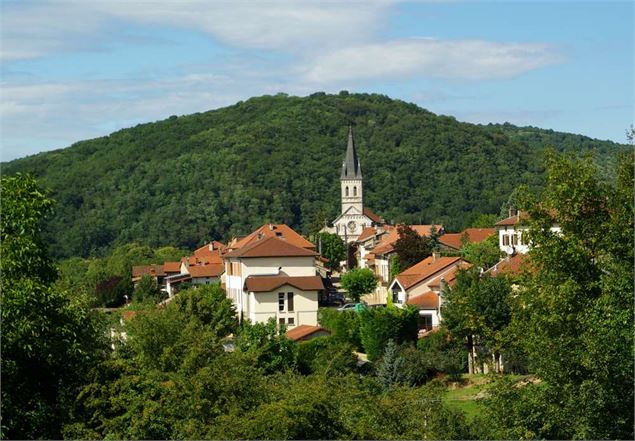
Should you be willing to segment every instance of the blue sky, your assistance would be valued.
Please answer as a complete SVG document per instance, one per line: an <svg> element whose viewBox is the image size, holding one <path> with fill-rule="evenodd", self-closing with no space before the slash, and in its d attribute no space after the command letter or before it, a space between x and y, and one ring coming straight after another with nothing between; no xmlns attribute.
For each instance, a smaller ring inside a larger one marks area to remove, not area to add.
<svg viewBox="0 0 635 441"><path fill-rule="evenodd" d="M625 131L633 122L633 1L534 1L530 2L434 1L403 2L395 0L361 1L232 1L171 0L136 1L114 0L0 1L0 119L1 160L6 160L67 146L79 140L100 136L135 124L222 107L253 96L282 92L303 96L318 91L374 92L415 103L433 112L476 123L501 122L535 126L625 142Z"/></svg>

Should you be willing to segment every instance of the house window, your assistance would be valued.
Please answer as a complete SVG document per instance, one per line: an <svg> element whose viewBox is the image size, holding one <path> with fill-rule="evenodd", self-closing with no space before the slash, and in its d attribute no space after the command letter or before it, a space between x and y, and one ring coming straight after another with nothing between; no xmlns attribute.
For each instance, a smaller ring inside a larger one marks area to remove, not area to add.
<svg viewBox="0 0 635 441"><path fill-rule="evenodd" d="M515 234L511 236L512 242L512 246L517 246L518 244L518 236Z"/></svg>
<svg viewBox="0 0 635 441"><path fill-rule="evenodd" d="M529 239L528 241L527 232L522 232L520 238L520 243L523 245L528 245Z"/></svg>
<svg viewBox="0 0 635 441"><path fill-rule="evenodd" d="M285 311L284 310L284 293L279 293L278 296L278 308L279 312Z"/></svg>
<svg viewBox="0 0 635 441"><path fill-rule="evenodd" d="M419 329L431 330L432 328L432 314L420 314L419 319Z"/></svg>
<svg viewBox="0 0 635 441"><path fill-rule="evenodd" d="M392 296L393 303L399 303L398 295L399 291L398 287L396 285L393 289Z"/></svg>
<svg viewBox="0 0 635 441"><path fill-rule="evenodd" d="M279 318L279 325L285 325L285 319L283 318Z"/></svg>
<svg viewBox="0 0 635 441"><path fill-rule="evenodd" d="M289 292L288 294L287 292L287 311L290 312L294 311L294 294L293 292Z"/></svg>
<svg viewBox="0 0 635 441"><path fill-rule="evenodd" d="M503 235L502 238L502 245L505 246L509 246L509 236L507 235Z"/></svg>
<svg viewBox="0 0 635 441"><path fill-rule="evenodd" d="M293 317L289 317L287 320L287 324L291 326L294 326L295 324L294 318Z"/></svg>

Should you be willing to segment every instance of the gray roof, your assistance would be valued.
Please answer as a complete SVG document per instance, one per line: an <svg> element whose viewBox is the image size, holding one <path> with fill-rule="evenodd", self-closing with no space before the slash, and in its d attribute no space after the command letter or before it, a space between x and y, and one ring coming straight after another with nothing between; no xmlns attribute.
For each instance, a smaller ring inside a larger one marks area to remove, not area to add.
<svg viewBox="0 0 635 441"><path fill-rule="evenodd" d="M348 142L346 154L345 159L342 166L341 179L362 179L361 169L361 165L355 148L352 131L352 126L349 125Z"/></svg>

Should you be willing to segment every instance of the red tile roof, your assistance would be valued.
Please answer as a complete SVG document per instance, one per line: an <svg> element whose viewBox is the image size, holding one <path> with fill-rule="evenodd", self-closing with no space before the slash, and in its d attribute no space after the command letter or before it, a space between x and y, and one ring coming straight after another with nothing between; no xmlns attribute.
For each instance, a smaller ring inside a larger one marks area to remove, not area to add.
<svg viewBox="0 0 635 441"><path fill-rule="evenodd" d="M241 248L255 241L261 240L265 238L276 237L286 241L289 243L298 247L314 250L316 246L310 242L285 224L265 224L247 236L229 245L232 250Z"/></svg>
<svg viewBox="0 0 635 441"><path fill-rule="evenodd" d="M404 289L408 289L413 286L418 284L452 265L454 265L461 261L461 257L440 257L435 260L432 255L397 275L396 278Z"/></svg>
<svg viewBox="0 0 635 441"><path fill-rule="evenodd" d="M368 217L371 221L375 223L380 224L384 223L384 219L382 218L378 215L368 208L364 207L363 210L363 214Z"/></svg>
<svg viewBox="0 0 635 441"><path fill-rule="evenodd" d="M526 212L522 211L518 211L518 214L509 217L500 221L495 224L497 226L508 226L515 225L518 223L523 223L529 220L529 216Z"/></svg>
<svg viewBox="0 0 635 441"><path fill-rule="evenodd" d="M439 295L432 291L428 291L428 292L412 297L407 300L406 304L416 306L420 309L437 309L439 306Z"/></svg>
<svg viewBox="0 0 635 441"><path fill-rule="evenodd" d="M245 283L248 292L270 292L284 285L289 285L304 291L315 291L325 289L322 280L319 276L289 277L291 276L251 276L246 279Z"/></svg>
<svg viewBox="0 0 635 441"><path fill-rule="evenodd" d="M397 227L392 227L379 243L373 250L374 254L385 254L389 253L393 251L395 242L399 239L399 235ZM429 235L433 226L438 230L443 226L437 225L408 225L421 236L425 236Z"/></svg>
<svg viewBox="0 0 635 441"><path fill-rule="evenodd" d="M357 239L357 242L362 242L375 236L376 232L376 228L374 227L365 227L360 234Z"/></svg>
<svg viewBox="0 0 635 441"><path fill-rule="evenodd" d="M217 277L221 275L224 271L224 264L208 264L204 265L191 265L188 269L189 273L193 278L202 277Z"/></svg>
<svg viewBox="0 0 635 441"><path fill-rule="evenodd" d="M153 277L158 276L166 276L162 265L151 264L153 265L133 266L132 269L132 278L145 276L145 275Z"/></svg>
<svg viewBox="0 0 635 441"><path fill-rule="evenodd" d="M504 258L498 263L493 267L485 271L495 277L499 275L507 274L508 275L516 275L521 273L523 269L527 267L526 263L527 255L519 253L508 258Z"/></svg>
<svg viewBox="0 0 635 441"><path fill-rule="evenodd" d="M433 288L441 288L442 281L445 281L448 285L453 286L455 282L457 274L460 269L466 269L471 267L472 265L467 262L461 262L460 264L452 268L447 272L431 281L428 285L428 287Z"/></svg>
<svg viewBox="0 0 635 441"><path fill-rule="evenodd" d="M329 331L319 326L304 325L300 325L290 329L286 332L286 336L292 340L297 341L305 338L309 336L318 332L326 333L330 333Z"/></svg>
<svg viewBox="0 0 635 441"><path fill-rule="evenodd" d="M166 273L180 273L180 270L181 262L164 262L163 267L163 271Z"/></svg>
<svg viewBox="0 0 635 441"><path fill-rule="evenodd" d="M478 243L497 233L495 228L469 228L460 233L446 233L439 238L439 241L446 246L459 250L463 243L464 238L469 243Z"/></svg>
<svg viewBox="0 0 635 441"><path fill-rule="evenodd" d="M248 244L241 247L226 254L225 257L288 257L315 256L318 254L313 250L297 246L282 239L275 237L269 237L262 239L253 241Z"/></svg>

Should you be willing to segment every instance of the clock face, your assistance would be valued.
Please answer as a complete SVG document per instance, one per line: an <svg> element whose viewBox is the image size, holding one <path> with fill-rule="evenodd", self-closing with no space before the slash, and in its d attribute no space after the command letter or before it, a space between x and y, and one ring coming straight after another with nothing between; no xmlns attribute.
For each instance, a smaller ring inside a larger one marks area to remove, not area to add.
<svg viewBox="0 0 635 441"><path fill-rule="evenodd" d="M354 232L356 228L356 224L355 221L351 221L353 220L349 221L347 225L348 229L350 232Z"/></svg>

